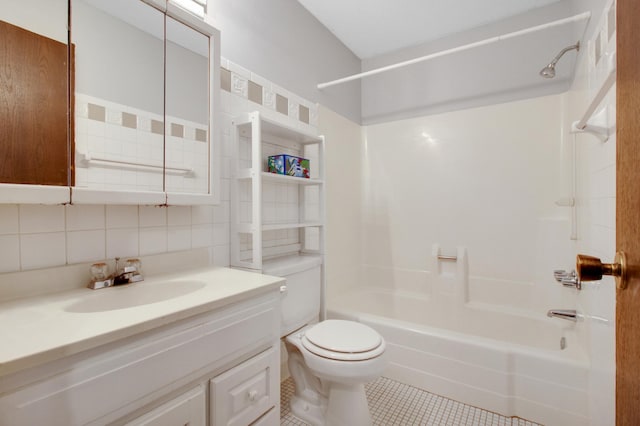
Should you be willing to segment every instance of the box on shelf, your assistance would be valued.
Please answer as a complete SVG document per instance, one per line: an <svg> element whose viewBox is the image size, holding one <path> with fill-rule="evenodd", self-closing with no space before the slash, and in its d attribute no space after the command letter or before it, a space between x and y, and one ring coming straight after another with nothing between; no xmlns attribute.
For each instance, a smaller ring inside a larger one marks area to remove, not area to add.
<svg viewBox="0 0 640 426"><path fill-rule="evenodd" d="M309 160L304 158L285 154L281 154L268 157L268 172L272 173L281 174L298 177L310 178L309 167Z"/></svg>

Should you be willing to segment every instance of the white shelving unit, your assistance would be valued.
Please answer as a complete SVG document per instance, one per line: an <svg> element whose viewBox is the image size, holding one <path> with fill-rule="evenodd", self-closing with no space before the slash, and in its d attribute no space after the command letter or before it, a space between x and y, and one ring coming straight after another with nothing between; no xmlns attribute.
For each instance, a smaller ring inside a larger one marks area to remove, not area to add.
<svg viewBox="0 0 640 426"><path fill-rule="evenodd" d="M232 123L235 152L231 186L231 266L264 273L275 270L286 264L288 270L295 270L295 265L324 264L325 223L324 150L324 138L269 120L258 112L251 112L235 118ZM282 175L267 172L267 156L279 154L296 155L310 160L310 178L305 178Z"/></svg>

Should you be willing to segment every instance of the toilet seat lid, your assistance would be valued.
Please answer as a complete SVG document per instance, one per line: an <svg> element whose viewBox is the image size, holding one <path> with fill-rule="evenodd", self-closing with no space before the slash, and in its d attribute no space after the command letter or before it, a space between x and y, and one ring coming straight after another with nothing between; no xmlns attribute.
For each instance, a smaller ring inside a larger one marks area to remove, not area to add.
<svg viewBox="0 0 640 426"><path fill-rule="evenodd" d="M381 336L373 329L363 324L354 321L336 320L326 320L306 330L302 344L310 351L320 356L333 359L355 360L368 359L376 356L385 348L381 348L383 341Z"/></svg>

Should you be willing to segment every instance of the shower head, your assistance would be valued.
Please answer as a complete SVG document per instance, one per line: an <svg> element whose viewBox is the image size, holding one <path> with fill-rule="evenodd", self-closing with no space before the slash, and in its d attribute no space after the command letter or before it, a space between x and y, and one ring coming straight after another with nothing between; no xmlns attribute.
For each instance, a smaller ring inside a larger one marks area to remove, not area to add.
<svg viewBox="0 0 640 426"><path fill-rule="evenodd" d="M545 78L551 78L555 77L556 73L555 71L555 67L560 58L567 52L571 50L575 50L579 51L580 45L579 41L574 45L570 46L563 49L555 56L551 62L540 71L540 75Z"/></svg>

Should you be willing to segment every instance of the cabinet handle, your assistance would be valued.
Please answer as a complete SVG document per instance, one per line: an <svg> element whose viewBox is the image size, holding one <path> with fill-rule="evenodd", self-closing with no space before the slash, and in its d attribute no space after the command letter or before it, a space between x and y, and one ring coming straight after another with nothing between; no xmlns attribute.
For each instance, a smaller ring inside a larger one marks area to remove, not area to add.
<svg viewBox="0 0 640 426"><path fill-rule="evenodd" d="M258 394L259 393L255 390L252 390L248 392L248 397L249 401L253 401L252 402L256 401Z"/></svg>

